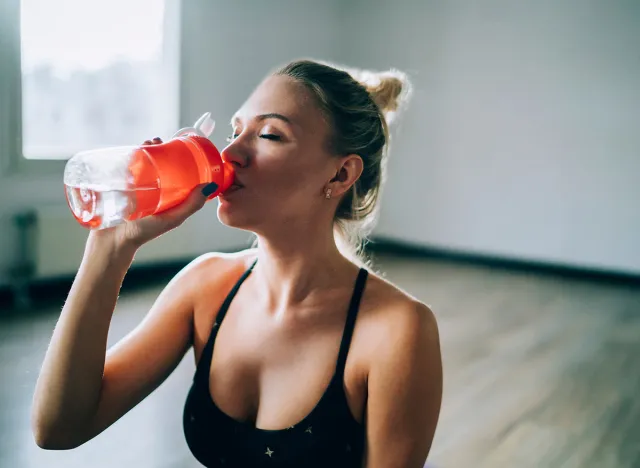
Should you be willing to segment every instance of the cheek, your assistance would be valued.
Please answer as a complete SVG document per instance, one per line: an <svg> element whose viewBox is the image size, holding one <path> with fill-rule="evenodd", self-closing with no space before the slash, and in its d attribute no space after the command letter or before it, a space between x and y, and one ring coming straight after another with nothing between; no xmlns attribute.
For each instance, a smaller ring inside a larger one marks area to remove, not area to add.
<svg viewBox="0 0 640 468"><path fill-rule="evenodd" d="M319 164L317 160L310 155L297 153L284 158L273 164L265 164L257 169L264 184L264 188L269 190L272 194L280 194L284 196L299 196L312 195L321 190L324 182L322 174L326 172L326 168L324 164Z"/></svg>

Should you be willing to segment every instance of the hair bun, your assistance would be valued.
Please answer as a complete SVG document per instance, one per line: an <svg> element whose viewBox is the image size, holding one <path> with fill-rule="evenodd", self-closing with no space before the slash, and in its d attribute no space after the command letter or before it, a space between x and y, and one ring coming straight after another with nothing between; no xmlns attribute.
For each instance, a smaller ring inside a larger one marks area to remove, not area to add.
<svg viewBox="0 0 640 468"><path fill-rule="evenodd" d="M355 72L352 72L352 76L366 88L373 100L378 106L388 120L390 114L396 113L402 105L408 98L412 87L406 74L398 70L393 69L382 72L375 72L363 70Z"/></svg>

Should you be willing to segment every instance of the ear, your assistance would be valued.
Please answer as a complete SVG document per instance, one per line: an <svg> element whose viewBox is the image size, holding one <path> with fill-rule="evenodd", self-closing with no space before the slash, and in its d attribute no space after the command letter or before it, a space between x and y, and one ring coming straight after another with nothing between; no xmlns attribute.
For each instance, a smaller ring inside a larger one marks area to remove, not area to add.
<svg viewBox="0 0 640 468"><path fill-rule="evenodd" d="M334 177L329 182L325 188L331 188L331 196L339 197L350 189L360 176L363 170L363 160L358 154L350 154L339 159L339 163L337 167L337 171Z"/></svg>

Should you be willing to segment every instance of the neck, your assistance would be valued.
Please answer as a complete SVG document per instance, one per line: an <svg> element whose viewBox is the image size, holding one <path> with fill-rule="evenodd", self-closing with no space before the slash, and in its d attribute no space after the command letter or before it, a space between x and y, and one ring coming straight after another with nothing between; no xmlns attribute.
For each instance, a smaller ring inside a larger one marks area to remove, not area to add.
<svg viewBox="0 0 640 468"><path fill-rule="evenodd" d="M353 280L354 272L358 267L342 255L335 242L332 225L329 229L319 230L316 225L304 230L288 230L287 235L267 236L258 236L258 261L253 275L263 286L262 290L267 304L272 310L283 311L297 306L314 304L314 299L322 297L322 293L333 287L349 284Z"/></svg>

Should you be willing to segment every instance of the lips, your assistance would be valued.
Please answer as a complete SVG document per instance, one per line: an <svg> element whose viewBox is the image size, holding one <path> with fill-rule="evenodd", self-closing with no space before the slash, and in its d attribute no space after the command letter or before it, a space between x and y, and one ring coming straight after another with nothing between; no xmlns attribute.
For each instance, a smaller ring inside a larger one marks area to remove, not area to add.
<svg viewBox="0 0 640 468"><path fill-rule="evenodd" d="M231 193L236 191L239 190L244 187L242 184L237 181L234 181L224 193L225 194Z"/></svg>
<svg viewBox="0 0 640 468"><path fill-rule="evenodd" d="M231 187L244 187L244 185L239 179L236 174L236 176L233 179L233 181L231 185Z"/></svg>

